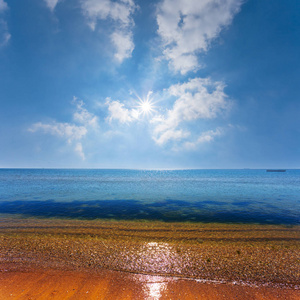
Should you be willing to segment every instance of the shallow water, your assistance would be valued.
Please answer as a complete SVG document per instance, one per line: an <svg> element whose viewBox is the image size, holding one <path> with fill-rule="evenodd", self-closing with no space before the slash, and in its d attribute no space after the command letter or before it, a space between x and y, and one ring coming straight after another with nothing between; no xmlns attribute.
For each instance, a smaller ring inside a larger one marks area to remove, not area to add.
<svg viewBox="0 0 300 300"><path fill-rule="evenodd" d="M49 169L0 169L0 213L21 214L31 216L85 218L143 219L171 221L240 222L248 222L296 224L300 224L300 170L288 170L283 173L270 173L265 170L173 170L157 171L141 170Z"/></svg>

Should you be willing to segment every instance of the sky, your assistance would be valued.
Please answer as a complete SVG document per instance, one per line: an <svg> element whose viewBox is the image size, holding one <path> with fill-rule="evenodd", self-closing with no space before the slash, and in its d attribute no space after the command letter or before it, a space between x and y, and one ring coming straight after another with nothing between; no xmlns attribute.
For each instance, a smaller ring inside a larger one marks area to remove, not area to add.
<svg viewBox="0 0 300 300"><path fill-rule="evenodd" d="M0 0L0 168L130 168L137 169L228 168L300 168L300 0L281 1L239 0L64 0Z"/></svg>

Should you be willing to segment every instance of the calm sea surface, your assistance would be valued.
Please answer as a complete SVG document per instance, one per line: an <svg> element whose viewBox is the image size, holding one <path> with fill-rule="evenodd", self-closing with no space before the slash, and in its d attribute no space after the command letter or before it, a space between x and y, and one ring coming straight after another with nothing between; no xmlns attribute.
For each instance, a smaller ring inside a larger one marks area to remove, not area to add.
<svg viewBox="0 0 300 300"><path fill-rule="evenodd" d="M231 222L248 222L294 224L300 224L300 170L288 170L283 173L270 173L265 170L175 170L157 171L139 170L37 169L0 169L0 213L6 213L30 216L80 218L146 219L151 220L178 221Z"/></svg>

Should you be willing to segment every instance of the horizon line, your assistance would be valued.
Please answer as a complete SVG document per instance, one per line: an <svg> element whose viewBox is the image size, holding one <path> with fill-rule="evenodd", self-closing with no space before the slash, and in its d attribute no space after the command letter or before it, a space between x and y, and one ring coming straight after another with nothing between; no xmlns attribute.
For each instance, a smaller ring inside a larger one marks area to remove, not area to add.
<svg viewBox="0 0 300 300"><path fill-rule="evenodd" d="M241 168L104 168L106 167L100 168L90 168L68 167L0 167L0 170L14 169L17 170L17 169L24 170L128 170L149 171L167 171L194 170L299 170L300 168L294 167L296 168L247 168L249 167Z"/></svg>

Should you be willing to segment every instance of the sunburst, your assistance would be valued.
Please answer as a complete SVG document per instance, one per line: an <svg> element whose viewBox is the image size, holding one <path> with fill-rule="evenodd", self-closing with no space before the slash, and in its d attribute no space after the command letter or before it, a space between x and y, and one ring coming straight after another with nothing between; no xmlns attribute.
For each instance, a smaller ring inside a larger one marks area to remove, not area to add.
<svg viewBox="0 0 300 300"><path fill-rule="evenodd" d="M137 106L139 113L139 114L146 115L150 115L155 112L155 106L153 101L150 97L152 93L153 92L150 92L146 95L148 96L144 99L139 98L138 106Z"/></svg>

